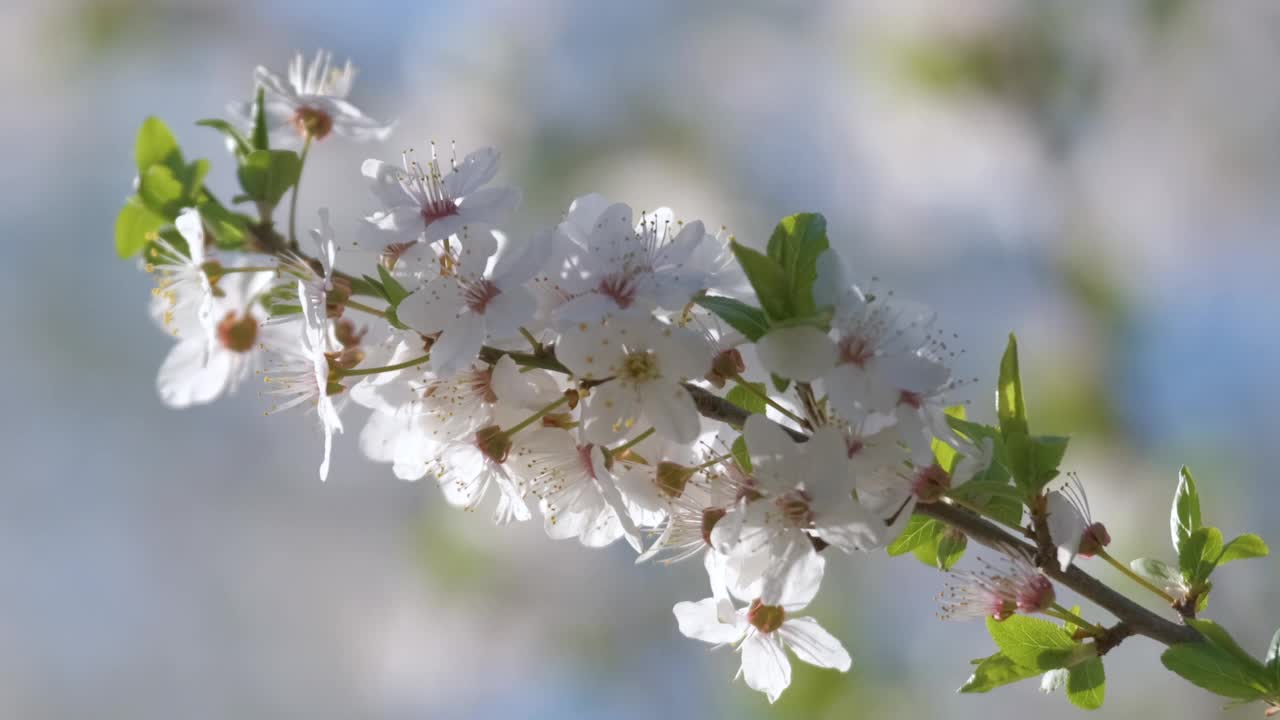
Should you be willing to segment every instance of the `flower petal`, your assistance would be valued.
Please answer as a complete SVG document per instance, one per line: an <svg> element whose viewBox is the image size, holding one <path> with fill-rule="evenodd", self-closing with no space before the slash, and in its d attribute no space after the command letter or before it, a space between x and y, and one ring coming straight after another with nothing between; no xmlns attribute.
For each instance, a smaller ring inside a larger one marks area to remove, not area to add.
<svg viewBox="0 0 1280 720"><path fill-rule="evenodd" d="M840 641L819 625L817 621L809 617L788 618L777 632L783 641L800 660L816 667L829 668L845 672L850 669L852 662L851 657Z"/></svg>
<svg viewBox="0 0 1280 720"><path fill-rule="evenodd" d="M837 357L836 348L826 333L814 327L800 326L772 329L757 342L756 350L761 362L771 373L800 382L807 382L817 379L834 367Z"/></svg>
<svg viewBox="0 0 1280 720"><path fill-rule="evenodd" d="M673 608L680 632L687 637L713 644L736 643L743 636L743 630L735 624L726 624L721 622L717 610L718 601L714 598L706 598L696 602L685 601L676 604Z"/></svg>
<svg viewBox="0 0 1280 720"><path fill-rule="evenodd" d="M658 381L645 384L640 391L641 403L646 421L657 430L657 434L679 443L693 443L697 438L701 429L700 417L692 398L685 388L675 383Z"/></svg>
<svg viewBox="0 0 1280 720"><path fill-rule="evenodd" d="M457 318L464 306L463 291L456 279L449 277L435 279L403 299L396 311L399 320L423 335L437 334Z"/></svg>
<svg viewBox="0 0 1280 720"><path fill-rule="evenodd" d="M789 685L791 680L791 667L779 640L771 634L764 634L757 632L749 636L742 644L742 674L747 685L751 688L765 693L771 703L775 702Z"/></svg>

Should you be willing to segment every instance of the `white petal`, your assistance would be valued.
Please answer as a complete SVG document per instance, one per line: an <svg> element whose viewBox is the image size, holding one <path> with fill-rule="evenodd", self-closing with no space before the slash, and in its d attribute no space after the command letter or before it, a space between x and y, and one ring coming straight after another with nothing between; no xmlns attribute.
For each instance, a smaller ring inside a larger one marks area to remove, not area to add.
<svg viewBox="0 0 1280 720"><path fill-rule="evenodd" d="M444 189L450 198L459 198L475 191L495 177L498 167L500 154L494 147L483 147L469 153L443 180Z"/></svg>
<svg viewBox="0 0 1280 720"><path fill-rule="evenodd" d="M396 313L400 321L422 334L428 335L440 332L455 319L464 308L463 290L455 278L448 277L436 279L404 298L398 307Z"/></svg>
<svg viewBox="0 0 1280 720"><path fill-rule="evenodd" d="M914 354L894 357L892 362L886 364L884 372L888 380L898 389L916 393L934 393L946 383L950 375L949 370L939 362Z"/></svg>
<svg viewBox="0 0 1280 720"><path fill-rule="evenodd" d="M1083 515L1065 495L1058 491L1053 491L1046 497L1047 522L1051 538L1058 548L1057 555L1061 570L1066 571L1078 551L1087 524Z"/></svg>
<svg viewBox="0 0 1280 720"><path fill-rule="evenodd" d="M502 225L507 217L519 207L521 200L521 194L519 190L507 187L493 187L478 190L466 196L458 205L458 215L468 223L496 225Z"/></svg>
<svg viewBox="0 0 1280 720"><path fill-rule="evenodd" d="M367 159L362 164L361 169L362 175L370 181L370 190L384 208L390 208L398 206L405 206L412 202L411 198L406 194L400 180L404 173L402 168L374 159Z"/></svg>
<svg viewBox="0 0 1280 720"><path fill-rule="evenodd" d="M718 601L714 598L708 598L695 602L679 602L673 608L680 632L687 637L713 644L735 643L742 638L743 630L734 624L721 623L717 610Z"/></svg>
<svg viewBox="0 0 1280 720"><path fill-rule="evenodd" d="M533 319L536 308L536 299L530 291L521 286L514 286L501 291L489 301L485 309L484 320L488 337L493 340L500 340L516 337L521 327L529 325Z"/></svg>
<svg viewBox="0 0 1280 720"><path fill-rule="evenodd" d="M776 701L783 691L789 686L791 679L791 666L779 641L776 637L756 632L749 637L742 643L742 671L745 682L751 688L765 693L771 703Z"/></svg>
<svg viewBox="0 0 1280 720"><path fill-rule="evenodd" d="M889 541L890 530L881 518L874 515L856 501L848 499L833 508L827 506L822 510L815 521L815 534L824 541L846 552L864 551L880 547Z"/></svg>
<svg viewBox="0 0 1280 720"><path fill-rule="evenodd" d="M817 621L809 617L787 618L777 632L783 641L800 660L817 667L830 668L845 672L849 670L852 662L849 654L840 641L819 625Z"/></svg>
<svg viewBox="0 0 1280 720"><path fill-rule="evenodd" d="M179 342L169 352L157 375L157 387L161 400L169 407L180 408L209 403L218 397L226 389L233 370L231 352L215 351L206 355L207 346L203 338L190 338Z"/></svg>
<svg viewBox="0 0 1280 720"><path fill-rule="evenodd" d="M778 328L771 330L758 341L756 348L761 363L772 373L800 382L814 381L835 366L837 356L836 349L827 334L816 328L806 326Z"/></svg>
<svg viewBox="0 0 1280 720"><path fill-rule="evenodd" d="M188 254L194 266L202 264L204 257L205 236L201 217L198 211L192 208L187 208L182 210L175 222L175 226L188 245Z"/></svg>
<svg viewBox="0 0 1280 720"><path fill-rule="evenodd" d="M614 443L637 429L637 420L640 413L640 402L634 391L616 382L610 382L593 389L584 404L583 421L583 436L589 442L608 445Z"/></svg>
<svg viewBox="0 0 1280 720"><path fill-rule="evenodd" d="M451 377L464 367L469 365L477 357L485 339L485 324L480 316L466 314L455 319L446 326L430 351L429 368L441 377Z"/></svg>
<svg viewBox="0 0 1280 720"><path fill-rule="evenodd" d="M813 289L814 302L820 307L838 304L851 285L847 276L842 258L832 248L822 252L817 259L817 275Z"/></svg>
<svg viewBox="0 0 1280 720"><path fill-rule="evenodd" d="M848 449L842 432L832 427L824 427L817 430L803 447L803 452L806 457L805 468L797 468L797 475L803 478L805 489L816 507L839 506L851 497L854 485L848 455Z"/></svg>
<svg viewBox="0 0 1280 720"><path fill-rule="evenodd" d="M551 230L536 234L524 242L508 242L501 247L494 265L493 276L494 282L504 289L526 283L547 265L548 259L552 256L555 235Z"/></svg>
<svg viewBox="0 0 1280 720"><path fill-rule="evenodd" d="M384 211L376 212L366 218L366 222L374 227L378 232L383 243L388 244L414 241L423 233L425 226L421 214L420 208L416 206L400 205ZM379 235L365 235L366 238L375 238Z"/></svg>
<svg viewBox="0 0 1280 720"><path fill-rule="evenodd" d="M784 534L785 544L775 551L770 567L765 573L760 598L764 604L781 606L789 612L801 609L811 602L819 590L824 573L825 557L816 552L809 537L803 531L793 530Z"/></svg>
<svg viewBox="0 0 1280 720"><path fill-rule="evenodd" d="M656 429L658 434L675 442L682 443L693 443L697 438L701 429L700 417L692 398L685 388L674 383L657 381L645 384L640 391L641 402L646 422Z"/></svg>

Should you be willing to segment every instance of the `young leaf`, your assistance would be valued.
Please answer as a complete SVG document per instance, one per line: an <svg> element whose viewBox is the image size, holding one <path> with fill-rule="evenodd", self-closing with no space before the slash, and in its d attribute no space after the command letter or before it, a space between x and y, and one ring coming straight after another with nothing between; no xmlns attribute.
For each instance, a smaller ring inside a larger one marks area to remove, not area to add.
<svg viewBox="0 0 1280 720"><path fill-rule="evenodd" d="M238 169L238 176L242 187L247 195L255 201L265 203L273 207L278 204L286 192L297 182L301 167L301 162L297 153L286 150L255 150L246 157Z"/></svg>
<svg viewBox="0 0 1280 720"><path fill-rule="evenodd" d="M899 537L885 549L890 556L898 556L912 551L918 546L932 538L939 528L937 522L923 516L913 514L909 520L907 526Z"/></svg>
<svg viewBox="0 0 1280 720"><path fill-rule="evenodd" d="M963 557L968 541L967 536L962 532L954 528L944 528L942 532L938 535L935 564L940 570L948 571Z"/></svg>
<svg viewBox="0 0 1280 720"><path fill-rule="evenodd" d="M1230 635L1226 630L1212 620L1188 618L1185 622L1196 630L1211 644L1229 653L1244 666L1261 670L1262 667L1255 658L1242 648ZM1260 679L1265 682L1265 673L1259 672Z"/></svg>
<svg viewBox="0 0 1280 720"><path fill-rule="evenodd" d="M769 329L768 320L762 310L732 298L705 295L698 298L695 302L704 308L712 312L736 330L752 341L759 340Z"/></svg>
<svg viewBox="0 0 1280 720"><path fill-rule="evenodd" d="M1269 694L1268 683L1261 682L1257 670L1249 663L1244 663L1233 654L1209 642L1195 642L1175 645L1166 650L1160 657L1165 667L1198 687L1228 698L1247 701L1257 700Z"/></svg>
<svg viewBox="0 0 1280 720"><path fill-rule="evenodd" d="M137 169L140 176L154 165L160 164L168 167L176 173L185 165L178 144L172 133L162 121L153 116L145 119L137 135L135 146L135 157Z"/></svg>
<svg viewBox="0 0 1280 720"><path fill-rule="evenodd" d="M254 105L254 125L252 131L252 150L269 150L268 131L265 116L265 89L259 86Z"/></svg>
<svg viewBox="0 0 1280 720"><path fill-rule="evenodd" d="M1007 437L1014 432L1025 435L1029 433L1024 398L1020 380L1016 338L1014 334L1010 333L1008 343L1000 364L1000 368L997 393L997 410L1001 432Z"/></svg>
<svg viewBox="0 0 1280 720"><path fill-rule="evenodd" d="M797 316L811 316L816 310L812 292L817 275L816 261L819 255L828 248L825 217L815 213L800 213L783 218L777 225L767 245L767 256L783 268L785 273L790 303Z"/></svg>
<svg viewBox="0 0 1280 720"><path fill-rule="evenodd" d="M1236 560L1263 557L1269 555L1269 549L1265 542L1258 536L1254 534L1246 534L1237 537L1226 544L1218 561L1219 565Z"/></svg>
<svg viewBox="0 0 1280 720"><path fill-rule="evenodd" d="M1058 467L1065 454L1070 438L1055 436L1029 436L1017 431L1006 434L1005 444L1009 467L1016 484L1024 490L1028 496L1037 495L1044 486L1059 474Z"/></svg>
<svg viewBox="0 0 1280 720"><path fill-rule="evenodd" d="M772 321L783 320L797 316L791 301L788 279L784 269L776 260L731 240L730 246L754 290L768 319Z"/></svg>
<svg viewBox="0 0 1280 720"><path fill-rule="evenodd" d="M785 393L789 387L791 382L790 379L781 377L771 373L771 382L777 393Z"/></svg>
<svg viewBox="0 0 1280 720"><path fill-rule="evenodd" d="M744 437L740 435L731 445L730 449L734 459L742 469L748 473L752 472L752 466L749 453Z"/></svg>
<svg viewBox="0 0 1280 720"><path fill-rule="evenodd" d="M149 234L158 230L167 223L167 219L147 208L138 196L131 196L126 202L117 217L114 230L116 252L119 257L126 258L134 256L146 246Z"/></svg>
<svg viewBox="0 0 1280 720"><path fill-rule="evenodd" d="M392 276L390 272L383 265L379 264L377 268L382 285L387 300L393 308L397 307L411 292L404 288L402 284Z"/></svg>
<svg viewBox="0 0 1280 720"><path fill-rule="evenodd" d="M1182 593L1188 589L1178 571L1159 560L1147 558L1141 558L1131 561L1130 568L1137 574L1161 588L1178 588Z"/></svg>
<svg viewBox="0 0 1280 720"><path fill-rule="evenodd" d="M1280 689L1280 630L1277 630L1270 643L1265 658L1265 668L1270 675L1273 689Z"/></svg>
<svg viewBox="0 0 1280 720"><path fill-rule="evenodd" d="M1175 551L1181 556L1182 548L1192 533L1202 526L1200 503L1196 484L1188 468L1184 465L1179 472L1179 481L1176 491L1170 519L1172 541Z"/></svg>
<svg viewBox="0 0 1280 720"><path fill-rule="evenodd" d="M752 392L745 387L740 385L733 388L726 394L725 399L753 414L765 414L767 405L762 395L767 389L764 383L749 383L759 392Z"/></svg>
<svg viewBox="0 0 1280 720"><path fill-rule="evenodd" d="M963 686L959 689L959 693L985 693L995 688L1039 675L1041 671L1034 668L1028 668L1019 665L1001 652L979 660L972 674Z"/></svg>
<svg viewBox="0 0 1280 720"><path fill-rule="evenodd" d="M1102 706L1105 695L1105 672L1101 658L1095 656L1081 663L1070 668L1067 681L1066 690L1069 701L1074 705L1084 710L1095 710Z"/></svg>
<svg viewBox="0 0 1280 720"><path fill-rule="evenodd" d="M223 134L232 144L237 158L242 158L250 153L253 149L246 138L235 126L224 120L215 118L197 121L196 125L211 128Z"/></svg>
<svg viewBox="0 0 1280 720"><path fill-rule="evenodd" d="M184 193L184 185L167 165L154 164L139 175L138 196L151 211L170 220L176 218L183 205Z"/></svg>
<svg viewBox="0 0 1280 720"><path fill-rule="evenodd" d="M1193 587L1207 580L1217 564L1223 552L1223 541L1221 531L1214 527L1200 527L1185 541L1179 554L1179 567L1187 583Z"/></svg>
<svg viewBox="0 0 1280 720"><path fill-rule="evenodd" d="M1000 650L1018 665L1043 671L1064 667L1073 659L1077 643L1060 626L1048 621L1023 615L1014 615L1002 621L997 621L993 618L987 618L987 628Z"/></svg>

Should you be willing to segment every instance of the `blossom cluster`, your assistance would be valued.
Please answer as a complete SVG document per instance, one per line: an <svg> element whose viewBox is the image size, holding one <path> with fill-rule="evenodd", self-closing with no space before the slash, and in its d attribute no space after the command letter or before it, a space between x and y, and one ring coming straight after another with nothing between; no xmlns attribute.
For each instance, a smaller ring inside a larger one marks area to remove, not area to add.
<svg viewBox="0 0 1280 720"><path fill-rule="evenodd" d="M841 642L802 612L817 597L828 561L887 547L903 534L918 503L933 503L992 466L993 440L955 432L945 409L956 384L949 366L953 353L929 311L856 285L812 216L807 229L782 224L766 255L671 209L638 210L594 193L572 199L558 224L520 238L503 231L522 193L499 181L499 152L404 152L396 162L381 154L352 169L352 182L367 187L367 211L344 234L322 209L305 241L275 233L270 215L240 220L216 203L178 200L171 227L147 235L144 266L157 280L151 314L176 340L156 377L161 400L173 407L199 406L235 391L259 375L272 412L301 407L312 414L325 443L318 476L328 476L334 437L359 422L359 451L374 462L389 464L396 478L431 479L449 505L486 510L498 525L539 519L549 537L604 548L620 540L645 561L697 561L705 566L709 597L674 605L681 633L713 645L733 645L741 652L741 677L772 701L790 684L788 653L815 666L847 671L852 662ZM328 55L293 61L286 80L259 67L257 101L234 109L235 120L219 125L243 169L298 157L298 172L311 145L332 133L356 140L382 140L392 127L371 119L346 99L353 83L351 66L333 67ZM1052 602L1052 585L1033 567L974 575L953 595L949 614L1002 616L1043 610ZM1082 490L1050 495L1063 568L1106 533L1086 520ZM786 273L776 293L752 269L763 257ZM281 200L268 188L245 187L261 210ZM737 407L740 413L707 412L708 404ZM304 146L302 157L271 147ZM139 178L144 200L151 171ZM375 253L372 267L351 266Z"/></svg>

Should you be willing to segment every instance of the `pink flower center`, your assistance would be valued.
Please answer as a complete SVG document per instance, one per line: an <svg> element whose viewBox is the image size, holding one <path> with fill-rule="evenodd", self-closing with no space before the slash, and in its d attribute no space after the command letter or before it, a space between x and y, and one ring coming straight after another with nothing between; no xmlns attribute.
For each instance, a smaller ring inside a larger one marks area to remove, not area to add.
<svg viewBox="0 0 1280 720"><path fill-rule="evenodd" d="M297 109L291 123L303 137L309 135L318 141L323 139L331 132L333 125L333 119L326 111L310 107L304 106Z"/></svg>
<svg viewBox="0 0 1280 720"><path fill-rule="evenodd" d="M762 633L770 633L780 628L785 618L785 610L780 606L764 605L757 599L752 602L747 615L748 621Z"/></svg>
<svg viewBox="0 0 1280 720"><path fill-rule="evenodd" d="M636 284L632 275L625 273L613 273L603 278L597 288L597 292L610 298L622 309L626 309L634 302L637 291Z"/></svg>
<svg viewBox="0 0 1280 720"><path fill-rule="evenodd" d="M217 338L224 347L233 352L244 353L253 349L258 334L258 323L252 315L246 313L242 316L237 316L236 311L228 311L216 328Z"/></svg>
<svg viewBox="0 0 1280 720"><path fill-rule="evenodd" d="M802 491L795 491L778 498L775 503L788 523L794 526L803 528L811 526L814 515L810 503L810 498Z"/></svg>
<svg viewBox="0 0 1280 720"><path fill-rule="evenodd" d="M458 214L458 205L451 199L442 197L429 199L420 209L420 215L426 225L445 217L454 216Z"/></svg>
<svg viewBox="0 0 1280 720"><path fill-rule="evenodd" d="M920 409L923 404L923 395L919 393L903 390L899 394L899 403L903 404L915 409Z"/></svg>
<svg viewBox="0 0 1280 720"><path fill-rule="evenodd" d="M874 357L874 350L864 338L855 336L842 339L839 345L840 359L841 364L852 364L860 368L865 368L866 363Z"/></svg>
<svg viewBox="0 0 1280 720"><path fill-rule="evenodd" d="M482 278L468 284L464 292L464 302L471 311L478 314L483 314L491 301L501 293L500 289L490 280Z"/></svg>

